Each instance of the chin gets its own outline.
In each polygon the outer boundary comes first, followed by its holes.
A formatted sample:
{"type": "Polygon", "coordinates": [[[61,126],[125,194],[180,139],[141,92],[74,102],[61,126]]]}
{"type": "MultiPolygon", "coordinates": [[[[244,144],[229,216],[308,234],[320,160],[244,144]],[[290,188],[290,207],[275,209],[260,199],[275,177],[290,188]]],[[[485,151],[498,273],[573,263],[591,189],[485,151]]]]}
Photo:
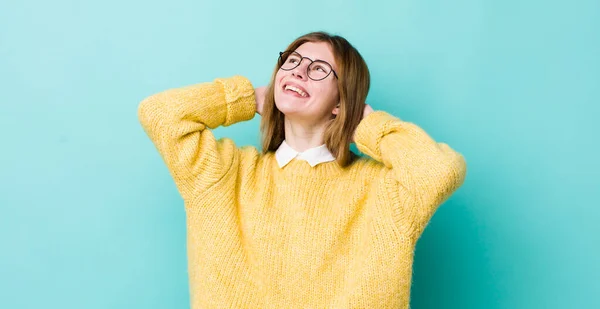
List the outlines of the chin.
{"type": "Polygon", "coordinates": [[[275,105],[279,111],[280,111],[285,115],[299,114],[302,110],[296,106],[293,105],[293,103],[286,100],[278,100],[280,101],[276,101],[275,105]]]}
{"type": "Polygon", "coordinates": [[[295,114],[301,112],[305,109],[303,102],[298,101],[293,98],[288,96],[280,92],[275,94],[275,105],[279,111],[287,115],[290,114],[295,114]]]}

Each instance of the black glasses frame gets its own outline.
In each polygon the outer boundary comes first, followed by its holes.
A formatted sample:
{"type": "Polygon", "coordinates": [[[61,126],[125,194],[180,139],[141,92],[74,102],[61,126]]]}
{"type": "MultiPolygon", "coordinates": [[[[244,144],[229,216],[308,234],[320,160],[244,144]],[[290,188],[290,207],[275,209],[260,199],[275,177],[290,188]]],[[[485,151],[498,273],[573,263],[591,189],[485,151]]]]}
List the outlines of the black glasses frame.
{"type": "Polygon", "coordinates": [[[315,81],[318,81],[326,79],[329,75],[333,72],[335,79],[339,79],[338,75],[337,74],[333,68],[328,62],[321,60],[313,60],[307,57],[304,57],[297,52],[295,51],[286,51],[284,52],[279,52],[279,68],[286,71],[290,71],[294,69],[299,66],[304,59],[308,59],[311,63],[307,66],[307,77],[315,81]],[[315,62],[319,63],[326,64],[331,70],[326,76],[320,79],[315,79],[310,76],[309,71],[310,66],[315,62]],[[290,55],[295,53],[299,56],[301,60],[299,61],[297,65],[292,68],[288,69],[283,69],[283,65],[289,56],[290,55]],[[284,60],[283,56],[284,54],[288,54],[285,60],[284,60]]]}

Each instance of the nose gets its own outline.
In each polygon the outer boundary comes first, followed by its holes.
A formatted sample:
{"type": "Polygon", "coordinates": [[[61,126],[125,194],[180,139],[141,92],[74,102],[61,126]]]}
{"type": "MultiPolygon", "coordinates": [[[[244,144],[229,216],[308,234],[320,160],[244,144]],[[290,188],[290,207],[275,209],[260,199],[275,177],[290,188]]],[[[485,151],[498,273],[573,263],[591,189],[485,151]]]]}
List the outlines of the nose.
{"type": "Polygon", "coordinates": [[[292,70],[292,75],[304,81],[308,79],[307,73],[308,71],[309,61],[304,61],[305,59],[303,58],[298,66],[292,70]]]}

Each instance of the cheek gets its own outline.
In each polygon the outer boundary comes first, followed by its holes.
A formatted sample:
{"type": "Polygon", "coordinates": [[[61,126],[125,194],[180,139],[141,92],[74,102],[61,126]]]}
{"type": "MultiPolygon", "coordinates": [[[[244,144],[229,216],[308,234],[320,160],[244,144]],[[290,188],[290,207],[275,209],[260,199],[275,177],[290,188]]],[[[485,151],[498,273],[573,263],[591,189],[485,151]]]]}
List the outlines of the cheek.
{"type": "Polygon", "coordinates": [[[338,104],[337,103],[338,99],[338,94],[337,85],[335,84],[329,85],[324,86],[326,87],[320,87],[318,91],[320,96],[326,105],[328,106],[334,103],[338,104]]]}
{"type": "Polygon", "coordinates": [[[274,85],[275,88],[279,87],[281,78],[280,73],[278,72],[275,77],[273,81],[274,85]]]}
{"type": "Polygon", "coordinates": [[[336,102],[337,101],[339,100],[339,93],[337,83],[333,84],[331,90],[332,96],[336,102]]]}
{"type": "Polygon", "coordinates": [[[274,81],[274,86],[280,88],[282,84],[281,83],[282,79],[286,76],[286,72],[282,70],[278,70],[278,71],[275,76],[274,81]]]}

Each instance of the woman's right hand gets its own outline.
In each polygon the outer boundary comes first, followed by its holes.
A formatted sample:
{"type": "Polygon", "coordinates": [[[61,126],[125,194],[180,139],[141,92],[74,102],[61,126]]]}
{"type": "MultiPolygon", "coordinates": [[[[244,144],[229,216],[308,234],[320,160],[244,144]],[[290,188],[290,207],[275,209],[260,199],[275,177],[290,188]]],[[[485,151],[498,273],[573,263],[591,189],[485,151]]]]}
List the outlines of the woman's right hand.
{"type": "Polygon", "coordinates": [[[256,106],[256,110],[259,115],[262,115],[263,106],[265,100],[267,87],[265,86],[261,87],[255,88],[255,96],[256,106]]]}

